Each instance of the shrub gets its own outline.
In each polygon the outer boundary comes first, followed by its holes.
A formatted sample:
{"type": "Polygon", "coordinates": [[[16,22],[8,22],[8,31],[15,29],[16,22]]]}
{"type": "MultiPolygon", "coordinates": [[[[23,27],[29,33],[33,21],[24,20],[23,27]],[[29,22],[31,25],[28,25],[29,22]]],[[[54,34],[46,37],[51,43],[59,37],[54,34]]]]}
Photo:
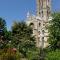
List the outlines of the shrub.
{"type": "Polygon", "coordinates": [[[54,50],[56,51],[51,51],[47,53],[45,60],[60,60],[60,50],[54,50]]]}
{"type": "Polygon", "coordinates": [[[20,60],[20,56],[19,52],[16,51],[16,52],[11,49],[2,49],[4,50],[0,50],[0,60],[20,60]]]}
{"type": "Polygon", "coordinates": [[[32,51],[28,51],[27,54],[27,59],[30,60],[38,60],[39,58],[39,50],[34,50],[32,51]]]}

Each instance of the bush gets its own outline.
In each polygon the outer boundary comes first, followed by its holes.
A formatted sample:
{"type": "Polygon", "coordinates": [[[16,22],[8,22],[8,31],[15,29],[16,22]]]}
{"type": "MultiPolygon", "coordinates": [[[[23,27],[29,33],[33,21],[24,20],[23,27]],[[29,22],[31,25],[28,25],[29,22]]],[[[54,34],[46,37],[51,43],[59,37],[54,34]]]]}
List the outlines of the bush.
{"type": "Polygon", "coordinates": [[[45,60],[60,60],[60,50],[54,50],[56,51],[51,51],[47,53],[45,60]]]}
{"type": "Polygon", "coordinates": [[[20,60],[20,56],[19,52],[16,51],[16,52],[11,49],[2,49],[4,50],[0,50],[0,60],[20,60]]]}
{"type": "Polygon", "coordinates": [[[30,60],[38,60],[39,58],[39,50],[34,50],[32,51],[28,51],[27,54],[27,59],[30,60]]]}

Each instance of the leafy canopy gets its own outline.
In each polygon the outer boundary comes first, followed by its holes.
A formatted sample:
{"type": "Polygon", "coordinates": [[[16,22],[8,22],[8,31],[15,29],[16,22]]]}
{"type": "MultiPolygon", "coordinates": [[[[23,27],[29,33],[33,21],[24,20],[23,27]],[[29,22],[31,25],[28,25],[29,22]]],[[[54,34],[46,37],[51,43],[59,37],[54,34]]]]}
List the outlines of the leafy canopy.
{"type": "Polygon", "coordinates": [[[30,51],[28,50],[33,50],[34,47],[35,49],[35,39],[32,35],[33,32],[32,31],[31,27],[26,25],[26,23],[24,22],[14,22],[13,26],[12,27],[12,33],[13,39],[12,43],[14,47],[18,48],[21,53],[25,55],[23,56],[26,56],[26,52],[30,51]]]}
{"type": "Polygon", "coordinates": [[[53,19],[48,23],[50,24],[48,28],[49,34],[49,39],[48,40],[52,49],[60,48],[60,13],[55,13],[51,16],[53,16],[53,19]]]}

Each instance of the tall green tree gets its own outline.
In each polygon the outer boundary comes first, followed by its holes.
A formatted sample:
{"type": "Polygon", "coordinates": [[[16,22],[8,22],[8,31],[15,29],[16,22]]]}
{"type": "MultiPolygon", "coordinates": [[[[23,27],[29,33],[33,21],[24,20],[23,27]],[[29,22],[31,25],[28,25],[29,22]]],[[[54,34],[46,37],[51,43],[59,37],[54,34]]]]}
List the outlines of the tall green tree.
{"type": "Polygon", "coordinates": [[[50,21],[49,20],[49,25],[48,29],[49,33],[49,39],[48,40],[51,48],[53,49],[60,48],[60,13],[55,13],[51,16],[54,18],[50,21]]]}
{"type": "Polygon", "coordinates": [[[0,18],[0,49],[5,43],[5,37],[4,37],[6,29],[6,23],[4,19],[0,18]]]}
{"type": "Polygon", "coordinates": [[[11,32],[7,30],[6,21],[2,18],[0,18],[0,48],[4,48],[8,42],[10,39],[11,41],[11,32]]]}
{"type": "Polygon", "coordinates": [[[13,39],[12,43],[15,48],[16,46],[23,55],[24,53],[24,56],[26,56],[26,52],[30,51],[28,50],[33,50],[34,47],[35,49],[35,39],[32,35],[33,32],[32,31],[31,27],[27,26],[25,22],[14,22],[13,26],[12,27],[12,33],[13,39]]]}
{"type": "Polygon", "coordinates": [[[0,18],[0,35],[4,35],[4,33],[6,29],[6,23],[4,19],[0,18]]]}

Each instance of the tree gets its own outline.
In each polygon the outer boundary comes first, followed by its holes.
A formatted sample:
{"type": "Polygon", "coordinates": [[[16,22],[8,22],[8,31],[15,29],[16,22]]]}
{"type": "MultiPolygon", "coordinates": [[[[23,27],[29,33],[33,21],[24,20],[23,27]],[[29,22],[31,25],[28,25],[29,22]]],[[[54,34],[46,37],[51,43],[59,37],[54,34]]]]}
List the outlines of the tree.
{"type": "Polygon", "coordinates": [[[26,53],[31,50],[33,50],[34,47],[35,49],[35,39],[32,35],[33,32],[32,31],[31,27],[27,26],[25,22],[14,22],[13,26],[12,27],[12,33],[13,39],[12,43],[14,47],[18,48],[21,53],[25,56],[26,56],[26,53]]]}
{"type": "Polygon", "coordinates": [[[5,48],[5,47],[9,40],[11,40],[11,32],[7,30],[6,23],[6,21],[4,19],[0,18],[0,48],[5,48]]]}
{"type": "Polygon", "coordinates": [[[6,23],[4,19],[0,18],[0,48],[2,48],[2,47],[5,43],[5,37],[4,37],[6,29],[6,23]]]}
{"type": "Polygon", "coordinates": [[[49,39],[48,40],[51,48],[55,50],[56,48],[60,48],[60,13],[55,13],[51,16],[53,16],[53,18],[50,22],[49,20],[49,25],[48,29],[49,33],[49,39]]]}
{"type": "Polygon", "coordinates": [[[0,35],[4,35],[4,32],[6,28],[6,23],[4,19],[0,18],[0,35]]]}

